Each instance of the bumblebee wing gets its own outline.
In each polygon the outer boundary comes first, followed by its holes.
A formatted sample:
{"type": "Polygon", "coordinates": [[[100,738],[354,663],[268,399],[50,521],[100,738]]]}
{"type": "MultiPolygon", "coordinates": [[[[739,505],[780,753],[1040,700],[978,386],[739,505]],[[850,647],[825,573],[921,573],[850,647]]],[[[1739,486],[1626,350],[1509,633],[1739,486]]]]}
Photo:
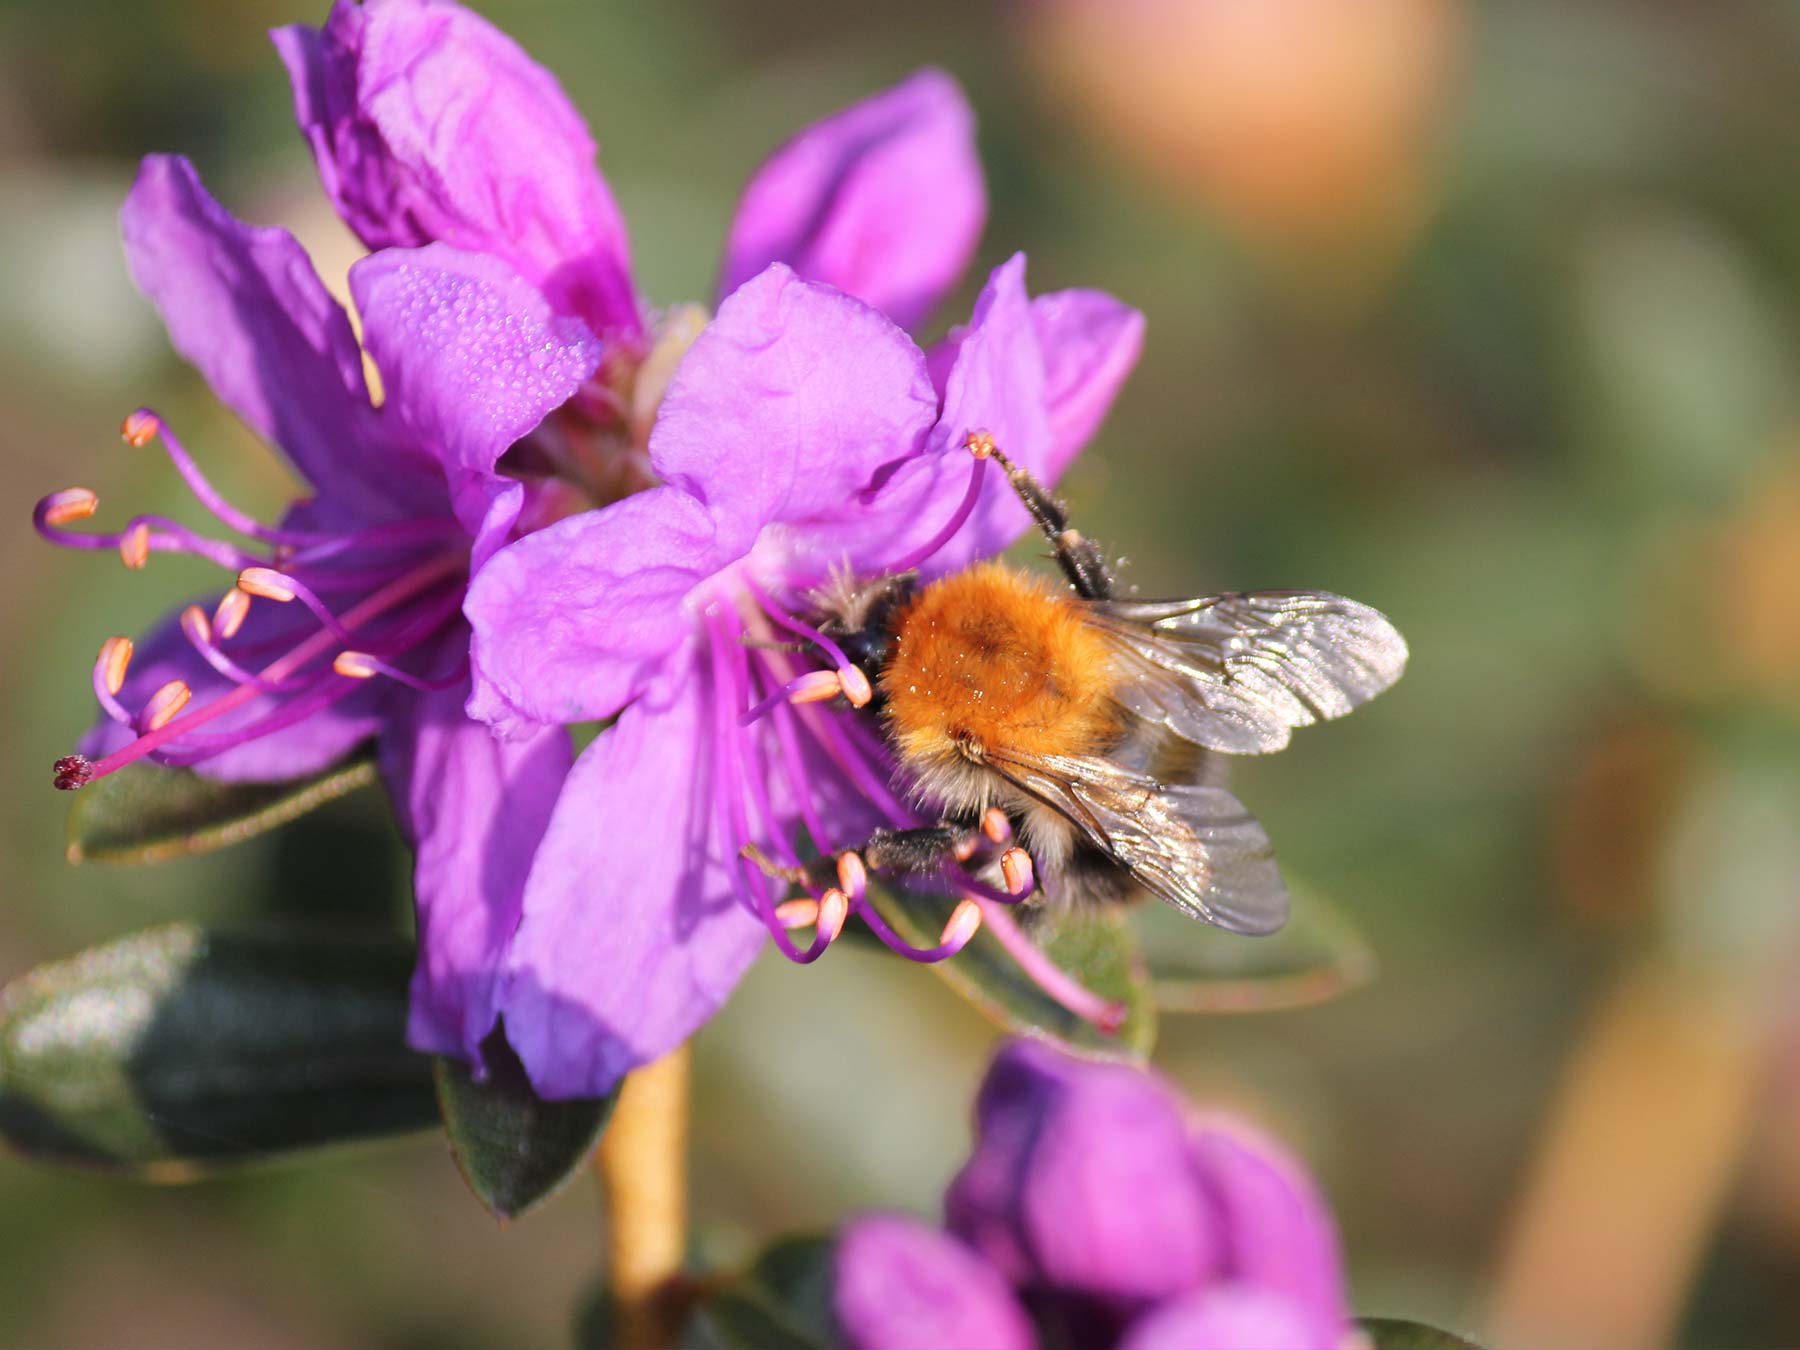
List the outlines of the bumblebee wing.
{"type": "Polygon", "coordinates": [[[1031,796],[1067,817],[1093,845],[1105,853],[1144,887],[1187,915],[1240,934],[1266,934],[1281,927],[1288,916],[1289,898],[1265,831],[1231,792],[1215,785],[1164,785],[1102,759],[1080,756],[1051,757],[991,759],[989,765],[1031,796]]]}
{"type": "Polygon", "coordinates": [[[1199,746],[1231,753],[1267,753],[1285,747],[1292,728],[1342,716],[1390,686],[1401,674],[1408,655],[1405,641],[1386,618],[1371,607],[1325,592],[1271,591],[1169,601],[1097,601],[1086,605],[1089,622],[1102,632],[1126,665],[1115,698],[1131,714],[1199,746]]]}

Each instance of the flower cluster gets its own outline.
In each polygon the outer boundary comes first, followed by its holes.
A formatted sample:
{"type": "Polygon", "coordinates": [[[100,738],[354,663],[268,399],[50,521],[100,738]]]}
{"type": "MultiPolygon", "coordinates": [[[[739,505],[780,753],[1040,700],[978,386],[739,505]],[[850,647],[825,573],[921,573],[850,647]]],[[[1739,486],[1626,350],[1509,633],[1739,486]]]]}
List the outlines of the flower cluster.
{"type": "Polygon", "coordinates": [[[1127,1066],[1079,1060],[1037,1042],[1006,1045],[991,1067],[976,1104],[976,1147],[945,1195],[942,1228],[900,1215],[869,1215],[847,1223],[835,1247],[832,1305],[841,1336],[857,1350],[896,1350],[901,1346],[952,1345],[1022,1350],[1041,1344],[1136,1350],[1343,1350],[1360,1342],[1349,1317],[1335,1227],[1314,1186],[1283,1151],[1232,1120],[1191,1116],[1168,1083],[1127,1066]]]}
{"type": "Polygon", "coordinates": [[[319,770],[371,737],[415,854],[420,950],[410,1034],[416,1047],[475,1061],[499,1025],[544,1096],[599,1095],[627,1070],[676,1046],[716,1008],[769,935],[796,960],[818,956],[852,912],[909,956],[946,956],[1006,900],[962,877],[969,898],[935,949],[914,950],[884,926],[853,875],[821,900],[785,904],[745,848],[792,865],[799,833],[819,852],[914,818],[876,736],[807,700],[856,692],[849,662],[803,620],[809,594],[836,575],[949,570],[1003,548],[1028,522],[1008,492],[989,491],[963,447],[980,430],[1051,482],[1098,424],[1138,351],[1140,317],[1095,291],[1028,297],[1021,257],[994,272],[968,324],[926,350],[907,336],[963,273],[986,212],[968,107],[947,77],[928,71],[805,130],[764,164],[745,189],[725,247],[716,319],[697,307],[651,311],[636,294],[624,223],[596,166],[593,138],[552,77],[486,21],[447,0],[340,0],[323,26],[274,34],[327,195],[371,252],[350,273],[362,342],[290,234],[237,222],[207,194],[185,160],[149,159],[123,211],[131,270],[182,352],[251,428],[282,449],[315,493],[269,526],[223,501],[156,413],[126,419],[127,442],[160,441],[197,498],[236,541],[146,514],[107,534],[69,529],[99,506],[94,492],[67,488],[38,504],[38,530],[60,545],[118,550],[132,568],[165,550],[196,554],[234,574],[225,596],[188,606],[142,641],[109,639],[93,670],[106,719],[56,772],[73,789],[146,756],[226,780],[279,780],[319,770]],[[572,767],[566,723],[617,718],[572,767]],[[379,402],[363,383],[364,351],[382,377],[379,402]]]}

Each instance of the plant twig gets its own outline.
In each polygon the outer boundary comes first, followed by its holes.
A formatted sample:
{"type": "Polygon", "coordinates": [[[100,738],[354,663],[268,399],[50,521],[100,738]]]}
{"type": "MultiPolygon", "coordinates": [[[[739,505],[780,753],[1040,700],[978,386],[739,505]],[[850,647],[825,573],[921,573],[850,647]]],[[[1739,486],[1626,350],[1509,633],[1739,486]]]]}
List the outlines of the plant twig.
{"type": "Polygon", "coordinates": [[[621,1350],[671,1350],[679,1330],[682,1296],[680,1276],[687,1249],[686,1151],[689,1111],[691,1053],[686,1045],[632,1073],[624,1082],[620,1098],[595,1157],[604,1192],[610,1291],[617,1320],[614,1344],[621,1350]]]}

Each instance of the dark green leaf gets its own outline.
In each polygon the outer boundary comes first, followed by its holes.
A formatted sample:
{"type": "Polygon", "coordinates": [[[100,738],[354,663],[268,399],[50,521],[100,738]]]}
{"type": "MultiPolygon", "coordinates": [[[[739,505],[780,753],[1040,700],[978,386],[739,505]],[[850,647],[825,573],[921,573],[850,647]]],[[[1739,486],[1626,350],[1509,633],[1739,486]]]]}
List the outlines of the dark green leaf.
{"type": "Polygon", "coordinates": [[[520,1062],[498,1030],[482,1047],[489,1072],[483,1081],[475,1080],[466,1065],[452,1059],[437,1060],[436,1077],[438,1097],[453,1154],[468,1185],[490,1212],[503,1221],[517,1218],[562,1187],[591,1158],[617,1097],[546,1101],[536,1095],[520,1062]]]}
{"type": "Polygon", "coordinates": [[[1366,1318],[1359,1321],[1358,1326],[1369,1339],[1373,1350],[1482,1350],[1478,1343],[1452,1333],[1414,1322],[1385,1318],[1366,1318]]]}
{"type": "Polygon", "coordinates": [[[218,933],[185,923],[151,929],[30,972],[0,991],[0,1138],[22,1153],[176,1180],[197,1174],[205,1165],[252,1160],[293,1149],[430,1127],[436,1119],[429,1060],[404,1045],[411,946],[399,939],[277,928],[218,933]]]}
{"type": "MultiPolygon", "coordinates": [[[[1094,995],[1123,1004],[1127,1015],[1116,1031],[1108,1035],[1055,1000],[1025,973],[986,924],[960,953],[931,967],[982,1012],[1007,1029],[1052,1037],[1080,1050],[1146,1059],[1154,1042],[1156,1013],[1138,939],[1121,910],[1114,908],[1056,912],[1045,908],[1013,911],[1039,947],[1059,967],[1094,995]]],[[[910,943],[921,948],[935,945],[955,903],[952,898],[892,890],[872,884],[868,895],[883,919],[910,943]]]]}
{"type": "Polygon", "coordinates": [[[820,1350],[833,1343],[830,1305],[832,1240],[820,1236],[785,1239],[765,1250],[750,1271],[712,1292],[701,1306],[705,1327],[719,1344],[732,1350],[820,1350]]]}
{"type": "Polygon", "coordinates": [[[281,783],[218,783],[190,771],[139,763],[99,779],[76,793],[68,817],[67,856],[71,862],[141,863],[163,861],[228,846],[274,828],[377,780],[374,758],[365,753],[310,777],[281,783]]]}
{"type": "Polygon", "coordinates": [[[1369,982],[1377,966],[1370,946],[1347,917],[1323,900],[1299,894],[1289,922],[1276,933],[1261,937],[1232,934],[1188,918],[1166,905],[1146,901],[1133,918],[1141,935],[1159,1009],[1169,1013],[1255,1012],[1295,1008],[1323,1002],[1369,982]]]}

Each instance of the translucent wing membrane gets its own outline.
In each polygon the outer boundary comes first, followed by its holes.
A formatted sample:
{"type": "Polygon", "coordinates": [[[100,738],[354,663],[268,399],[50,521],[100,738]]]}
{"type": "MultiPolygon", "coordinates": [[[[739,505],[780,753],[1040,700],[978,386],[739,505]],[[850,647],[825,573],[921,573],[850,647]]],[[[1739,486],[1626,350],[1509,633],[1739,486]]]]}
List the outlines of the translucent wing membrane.
{"type": "Polygon", "coordinates": [[[1167,601],[1095,601],[1085,605],[1091,623],[1105,635],[1124,663],[1116,699],[1128,712],[1196,745],[1236,754],[1268,753],[1285,747],[1292,728],[1342,716],[1390,686],[1401,674],[1408,655],[1405,641],[1384,616],[1368,606],[1323,592],[1273,591],[1167,601]]]}
{"type": "Polygon", "coordinates": [[[989,765],[1022,791],[1069,818],[1089,841],[1123,867],[1139,884],[1188,915],[1237,933],[1264,934],[1280,928],[1288,916],[1289,899],[1264,830],[1229,791],[1214,785],[1165,786],[1105,760],[1084,756],[990,757],[989,765]]]}

